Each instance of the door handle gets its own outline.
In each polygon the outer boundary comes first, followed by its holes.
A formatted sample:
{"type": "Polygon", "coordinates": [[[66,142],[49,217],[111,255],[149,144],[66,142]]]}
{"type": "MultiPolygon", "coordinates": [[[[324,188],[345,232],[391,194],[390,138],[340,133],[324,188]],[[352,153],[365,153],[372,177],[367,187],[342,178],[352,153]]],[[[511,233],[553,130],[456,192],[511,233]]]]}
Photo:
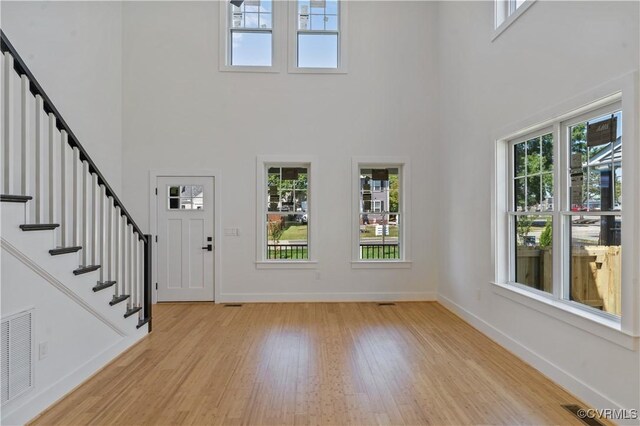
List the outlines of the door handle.
{"type": "Polygon", "coordinates": [[[212,244],[208,244],[207,246],[201,248],[204,250],[211,251],[212,251],[212,244]]]}

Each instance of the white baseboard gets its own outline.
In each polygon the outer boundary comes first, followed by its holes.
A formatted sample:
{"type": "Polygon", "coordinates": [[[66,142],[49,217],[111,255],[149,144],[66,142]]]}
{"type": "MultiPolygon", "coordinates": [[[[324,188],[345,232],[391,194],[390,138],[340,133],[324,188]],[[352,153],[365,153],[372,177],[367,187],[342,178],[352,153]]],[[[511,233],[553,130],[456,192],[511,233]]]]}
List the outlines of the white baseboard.
{"type": "Polygon", "coordinates": [[[593,408],[629,409],[629,407],[624,407],[599,392],[547,359],[541,356],[523,344],[502,332],[490,324],[439,293],[438,302],[482,333],[523,360],[554,382],[562,387],[593,408]]]}
{"type": "Polygon", "coordinates": [[[433,292],[385,292],[367,293],[351,292],[329,293],[303,293],[222,293],[216,302],[219,303],[229,303],[246,302],[244,303],[277,302],[364,302],[387,301],[437,301],[437,293],[433,292]]]}
{"type": "Polygon", "coordinates": [[[24,395],[25,402],[8,413],[3,412],[2,421],[2,425],[22,425],[33,419],[53,404],[72,391],[104,367],[115,358],[143,338],[148,335],[148,325],[145,325],[131,335],[124,338],[101,353],[97,355],[58,381],[47,388],[40,391],[36,388],[30,393],[24,395]]]}

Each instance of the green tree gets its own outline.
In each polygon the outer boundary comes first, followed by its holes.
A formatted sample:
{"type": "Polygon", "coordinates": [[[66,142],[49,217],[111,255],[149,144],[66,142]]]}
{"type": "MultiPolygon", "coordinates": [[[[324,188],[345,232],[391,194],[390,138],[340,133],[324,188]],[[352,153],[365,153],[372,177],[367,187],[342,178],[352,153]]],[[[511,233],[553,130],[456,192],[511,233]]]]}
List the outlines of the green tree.
{"type": "Polygon", "coordinates": [[[272,241],[277,245],[280,241],[280,239],[285,230],[284,222],[281,220],[268,221],[268,231],[272,241]]]}
{"type": "Polygon", "coordinates": [[[389,177],[389,211],[394,212],[399,212],[399,183],[397,174],[391,174],[389,177]]]}
{"type": "Polygon", "coordinates": [[[552,244],[553,231],[552,228],[552,220],[548,219],[542,232],[540,237],[540,241],[539,246],[542,248],[550,247],[552,244]]]}
{"type": "Polygon", "coordinates": [[[533,222],[535,216],[524,215],[516,217],[516,231],[518,239],[518,245],[525,245],[525,237],[527,237],[531,229],[533,222]]]}

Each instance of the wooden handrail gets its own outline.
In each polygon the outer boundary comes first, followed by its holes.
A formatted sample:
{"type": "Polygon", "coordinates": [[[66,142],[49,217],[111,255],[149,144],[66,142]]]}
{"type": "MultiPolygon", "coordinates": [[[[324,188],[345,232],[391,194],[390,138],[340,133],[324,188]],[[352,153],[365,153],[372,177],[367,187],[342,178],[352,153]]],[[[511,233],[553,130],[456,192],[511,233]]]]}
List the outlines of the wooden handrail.
{"type": "Polygon", "coordinates": [[[120,207],[122,213],[126,218],[128,224],[131,224],[141,240],[147,243],[147,236],[142,232],[111,187],[87,152],[81,144],[51,100],[11,43],[6,36],[5,32],[0,29],[0,36],[1,40],[0,49],[2,53],[9,52],[14,60],[14,70],[20,75],[26,75],[29,81],[29,88],[31,93],[35,96],[39,95],[43,100],[44,112],[55,115],[57,127],[60,131],[64,130],[68,135],[68,143],[72,148],[77,147],[80,155],[80,159],[87,162],[89,167],[89,171],[97,176],[98,184],[104,186],[107,197],[113,197],[114,206],[120,207]]]}

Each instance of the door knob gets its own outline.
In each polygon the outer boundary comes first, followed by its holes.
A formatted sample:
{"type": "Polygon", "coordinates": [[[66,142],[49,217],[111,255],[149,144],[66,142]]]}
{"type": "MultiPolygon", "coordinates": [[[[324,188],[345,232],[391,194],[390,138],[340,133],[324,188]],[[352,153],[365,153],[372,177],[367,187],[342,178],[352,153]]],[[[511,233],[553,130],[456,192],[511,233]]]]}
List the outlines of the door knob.
{"type": "Polygon", "coordinates": [[[211,251],[212,251],[212,244],[208,244],[207,246],[201,248],[204,250],[211,251]]]}

